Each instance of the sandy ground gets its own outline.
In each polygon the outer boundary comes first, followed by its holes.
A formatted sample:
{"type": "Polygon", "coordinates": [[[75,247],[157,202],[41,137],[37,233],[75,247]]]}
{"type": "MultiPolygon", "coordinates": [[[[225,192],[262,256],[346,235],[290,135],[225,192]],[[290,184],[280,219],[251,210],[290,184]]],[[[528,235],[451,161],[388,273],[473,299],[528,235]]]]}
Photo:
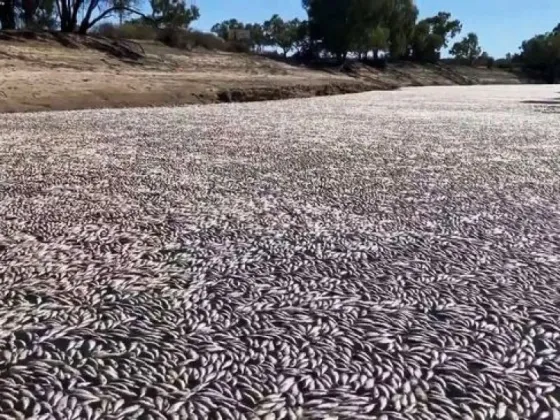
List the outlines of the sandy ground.
{"type": "Polygon", "coordinates": [[[552,86],[418,88],[302,100],[147,109],[0,115],[0,413],[8,418],[63,419],[187,419],[554,419],[560,417],[560,196],[560,88],[552,86]]]}
{"type": "MultiPolygon", "coordinates": [[[[344,75],[306,69],[263,58],[230,53],[199,51],[189,53],[152,43],[144,43],[147,53],[145,58],[137,62],[119,60],[104,53],[83,47],[74,49],[38,42],[27,42],[23,44],[15,43],[0,44],[0,111],[27,111],[34,110],[171,105],[215,102],[220,100],[220,94],[232,90],[273,90],[281,87],[289,95],[291,90],[295,96],[314,96],[316,91],[333,85],[333,93],[366,90],[365,83],[344,75]]],[[[385,83],[370,84],[367,88],[384,87],[385,83]]]]}
{"type": "Polygon", "coordinates": [[[107,54],[79,44],[74,48],[64,47],[50,39],[38,40],[0,41],[0,112],[116,107],[171,105],[287,98],[391,89],[397,86],[462,84],[469,83],[520,83],[516,76],[497,70],[490,72],[484,69],[458,68],[452,71],[426,66],[392,66],[385,72],[362,66],[349,75],[334,71],[312,70],[261,57],[227,53],[202,51],[187,52],[166,47],[154,42],[142,42],[145,54],[141,60],[121,60],[107,54]]]}

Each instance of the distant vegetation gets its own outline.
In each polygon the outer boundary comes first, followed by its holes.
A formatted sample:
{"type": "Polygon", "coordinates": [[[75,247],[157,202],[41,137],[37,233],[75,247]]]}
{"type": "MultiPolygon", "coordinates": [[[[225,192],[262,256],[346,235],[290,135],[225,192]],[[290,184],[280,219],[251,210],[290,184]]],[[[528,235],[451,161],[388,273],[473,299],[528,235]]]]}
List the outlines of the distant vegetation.
{"type": "Polygon", "coordinates": [[[536,36],[524,42],[521,47],[521,54],[515,58],[521,63],[525,71],[536,77],[542,78],[548,82],[553,83],[560,81],[560,24],[550,32],[536,36]]]}
{"type": "Polygon", "coordinates": [[[268,48],[279,49],[285,57],[291,54],[293,58],[303,60],[332,58],[342,62],[349,56],[382,64],[389,60],[394,61],[404,60],[422,63],[436,63],[442,61],[442,52],[447,49],[455,61],[462,64],[523,71],[530,76],[550,82],[560,81],[560,24],[552,31],[523,42],[519,53],[496,59],[483,50],[477,34],[472,32],[458,40],[463,28],[462,23],[448,12],[443,11],[432,17],[418,19],[419,11],[413,0],[302,0],[303,7],[307,13],[308,19],[303,21],[298,19],[285,20],[276,14],[263,23],[244,23],[236,19],[230,19],[213,26],[212,32],[226,40],[231,30],[245,29],[251,33],[249,48],[260,53],[268,48]]]}
{"type": "Polygon", "coordinates": [[[524,41],[518,53],[495,59],[483,50],[477,34],[470,32],[460,40],[463,24],[448,12],[443,11],[432,17],[419,19],[419,11],[413,0],[302,0],[302,6],[307,14],[307,20],[285,19],[276,14],[265,22],[245,23],[233,18],[213,25],[210,34],[189,30],[189,25],[200,17],[200,10],[185,0],[147,0],[120,0],[0,0],[0,25],[2,29],[44,29],[85,34],[91,31],[114,38],[155,39],[180,48],[202,47],[232,51],[252,51],[257,53],[279,51],[282,56],[296,60],[332,60],[343,62],[349,56],[381,65],[388,61],[406,60],[421,63],[436,63],[442,60],[442,52],[446,49],[453,57],[455,62],[472,65],[523,70],[529,75],[551,82],[560,80],[560,24],[551,31],[524,41]],[[249,39],[232,40],[230,34],[236,30],[243,30],[250,35],[249,39]]]}

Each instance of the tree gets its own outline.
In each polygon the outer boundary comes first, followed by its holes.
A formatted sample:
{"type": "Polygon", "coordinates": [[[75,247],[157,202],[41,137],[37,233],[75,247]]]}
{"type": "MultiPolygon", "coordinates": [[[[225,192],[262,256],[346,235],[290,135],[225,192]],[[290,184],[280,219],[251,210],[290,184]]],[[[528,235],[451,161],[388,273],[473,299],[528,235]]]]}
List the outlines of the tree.
{"type": "Polygon", "coordinates": [[[298,23],[295,33],[295,47],[298,51],[298,54],[301,56],[310,51],[312,47],[312,42],[310,38],[309,31],[309,22],[305,20],[298,23]]]}
{"type": "Polygon", "coordinates": [[[352,25],[350,21],[350,13],[352,0],[303,0],[304,7],[307,11],[308,16],[310,36],[312,40],[320,44],[322,48],[336,56],[340,60],[345,58],[351,46],[351,33],[352,25]]]}
{"type": "Polygon", "coordinates": [[[437,15],[430,18],[424,20],[430,25],[431,29],[431,33],[438,35],[443,39],[443,47],[447,48],[450,40],[460,33],[462,29],[462,23],[458,20],[451,20],[451,14],[447,12],[439,12],[437,15]]]}
{"type": "Polygon", "coordinates": [[[372,28],[367,28],[367,31],[363,35],[359,37],[355,45],[354,49],[358,54],[358,56],[361,60],[364,56],[366,59],[369,52],[373,50],[373,57],[376,62],[379,58],[379,52],[387,50],[389,43],[389,31],[386,27],[379,25],[372,28]]]}
{"type": "Polygon", "coordinates": [[[184,0],[149,0],[152,12],[149,17],[134,7],[134,0],[55,0],[56,9],[60,23],[61,32],[77,32],[83,34],[101,21],[117,15],[128,13],[140,16],[142,22],[152,24],[158,27],[186,27],[199,17],[199,9],[195,6],[187,6],[184,0]],[[80,15],[81,21],[77,23],[80,15]]]}
{"type": "Polygon", "coordinates": [[[419,21],[415,28],[411,44],[412,55],[415,60],[423,62],[435,62],[439,60],[442,48],[447,47],[450,40],[456,36],[461,31],[462,26],[459,20],[450,20],[451,16],[448,12],[439,12],[438,15],[419,21]]]}
{"type": "Polygon", "coordinates": [[[475,63],[478,65],[483,65],[487,67],[489,69],[493,68],[495,66],[496,60],[491,56],[490,56],[488,52],[485,51],[480,54],[480,56],[476,59],[475,63]]]}
{"type": "Polygon", "coordinates": [[[387,26],[388,17],[389,19],[391,2],[388,0],[354,0],[350,12],[350,21],[352,24],[351,34],[352,46],[352,50],[357,53],[359,58],[366,56],[370,51],[374,50],[374,55],[378,55],[379,49],[387,49],[389,33],[387,26]]]}
{"type": "Polygon", "coordinates": [[[390,33],[389,29],[383,26],[377,26],[371,31],[370,46],[373,50],[374,60],[378,60],[379,51],[383,51],[386,50],[389,44],[389,39],[390,33]]]}
{"type": "Polygon", "coordinates": [[[16,5],[14,0],[0,0],[0,23],[3,30],[8,30],[16,28],[16,5]]]}
{"type": "Polygon", "coordinates": [[[57,25],[56,19],[55,0],[22,0],[20,18],[24,27],[34,29],[54,29],[57,25]]]}
{"type": "Polygon", "coordinates": [[[221,38],[227,41],[229,34],[230,30],[244,29],[244,24],[236,19],[231,19],[215,24],[211,29],[211,31],[221,38]]]}
{"type": "Polygon", "coordinates": [[[119,25],[123,26],[124,19],[130,15],[131,13],[125,9],[125,7],[130,6],[132,6],[132,4],[128,4],[130,0],[114,0],[115,2],[115,6],[119,8],[116,11],[116,15],[118,16],[119,20],[119,25]]]}
{"type": "MultiPolygon", "coordinates": [[[[413,6],[413,0],[303,0],[303,4],[308,14],[310,39],[319,44],[322,48],[335,56],[340,60],[344,59],[351,50],[361,53],[367,52],[374,29],[379,26],[389,27],[385,24],[392,14],[396,15],[397,6],[405,3],[413,6]]],[[[396,29],[393,34],[397,33],[396,29]]]]}
{"type": "Polygon", "coordinates": [[[268,46],[269,42],[264,31],[263,25],[257,23],[252,24],[246,24],[244,29],[248,30],[250,35],[252,47],[256,49],[259,52],[261,52],[263,47],[268,46]]]}
{"type": "Polygon", "coordinates": [[[54,0],[0,0],[0,25],[2,29],[15,29],[19,27],[23,27],[33,29],[54,29],[56,22],[54,4],[54,0]]]}
{"type": "Polygon", "coordinates": [[[521,47],[521,53],[520,57],[524,70],[531,74],[541,77],[550,83],[554,83],[560,79],[560,33],[555,32],[551,32],[535,36],[528,40],[524,41],[521,47]]]}
{"type": "Polygon", "coordinates": [[[444,43],[443,38],[439,35],[432,32],[430,24],[427,21],[423,20],[416,25],[411,44],[412,59],[421,62],[436,62],[440,57],[440,51],[444,43]]]}
{"type": "Polygon", "coordinates": [[[389,51],[391,58],[396,59],[401,58],[408,55],[408,49],[414,35],[416,22],[419,12],[413,0],[390,0],[388,6],[389,14],[387,20],[387,27],[389,30],[389,51]]]}
{"type": "Polygon", "coordinates": [[[235,30],[247,30],[250,35],[250,46],[260,53],[263,47],[269,45],[270,41],[266,36],[263,25],[259,23],[250,23],[246,24],[233,18],[216,24],[212,26],[211,31],[224,40],[228,40],[229,38],[230,31],[235,30]]]}
{"type": "Polygon", "coordinates": [[[470,64],[474,63],[476,59],[480,57],[482,50],[479,44],[479,40],[477,34],[471,32],[459,42],[456,42],[453,46],[450,51],[451,55],[455,56],[458,60],[466,61],[470,64]]]}
{"type": "Polygon", "coordinates": [[[301,24],[298,18],[288,21],[284,21],[279,15],[275,14],[271,19],[265,22],[263,26],[265,35],[270,41],[271,45],[278,46],[283,52],[285,58],[295,45],[298,37],[298,31],[301,24]]]}
{"type": "MultiPolygon", "coordinates": [[[[152,9],[152,13],[149,19],[158,27],[165,27],[186,28],[194,21],[200,17],[200,13],[199,8],[193,5],[187,7],[186,0],[150,0],[150,5],[152,9]]],[[[122,1],[131,1],[129,0],[119,0],[122,1]]]]}

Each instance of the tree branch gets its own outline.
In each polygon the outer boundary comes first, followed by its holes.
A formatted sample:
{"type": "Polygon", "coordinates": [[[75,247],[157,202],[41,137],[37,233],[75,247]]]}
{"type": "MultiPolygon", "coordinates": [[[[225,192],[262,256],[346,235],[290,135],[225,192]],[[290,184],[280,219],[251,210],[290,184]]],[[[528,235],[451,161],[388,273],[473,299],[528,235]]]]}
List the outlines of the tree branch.
{"type": "Polygon", "coordinates": [[[100,21],[104,19],[109,15],[114,12],[119,11],[127,11],[131,13],[135,14],[149,21],[152,21],[152,19],[139,11],[125,6],[115,6],[110,8],[103,12],[98,16],[90,22],[86,22],[88,30],[100,21]]]}

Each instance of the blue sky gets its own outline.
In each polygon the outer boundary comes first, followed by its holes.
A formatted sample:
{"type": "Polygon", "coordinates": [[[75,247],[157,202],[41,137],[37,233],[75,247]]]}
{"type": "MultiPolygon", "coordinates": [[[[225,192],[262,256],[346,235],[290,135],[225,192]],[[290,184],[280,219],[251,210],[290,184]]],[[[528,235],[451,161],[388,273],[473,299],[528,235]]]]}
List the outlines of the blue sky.
{"type": "MultiPolygon", "coordinates": [[[[476,32],[484,49],[490,54],[497,57],[503,56],[508,52],[517,52],[522,41],[536,34],[552,30],[560,21],[560,0],[533,0],[528,2],[524,0],[416,0],[422,17],[433,15],[442,10],[448,11],[463,22],[463,35],[471,31],[476,32]]],[[[262,22],[276,12],[284,18],[298,17],[304,18],[305,14],[301,7],[301,0],[189,0],[200,8],[201,18],[192,25],[195,29],[209,30],[214,23],[234,17],[244,22],[262,22]]]]}

